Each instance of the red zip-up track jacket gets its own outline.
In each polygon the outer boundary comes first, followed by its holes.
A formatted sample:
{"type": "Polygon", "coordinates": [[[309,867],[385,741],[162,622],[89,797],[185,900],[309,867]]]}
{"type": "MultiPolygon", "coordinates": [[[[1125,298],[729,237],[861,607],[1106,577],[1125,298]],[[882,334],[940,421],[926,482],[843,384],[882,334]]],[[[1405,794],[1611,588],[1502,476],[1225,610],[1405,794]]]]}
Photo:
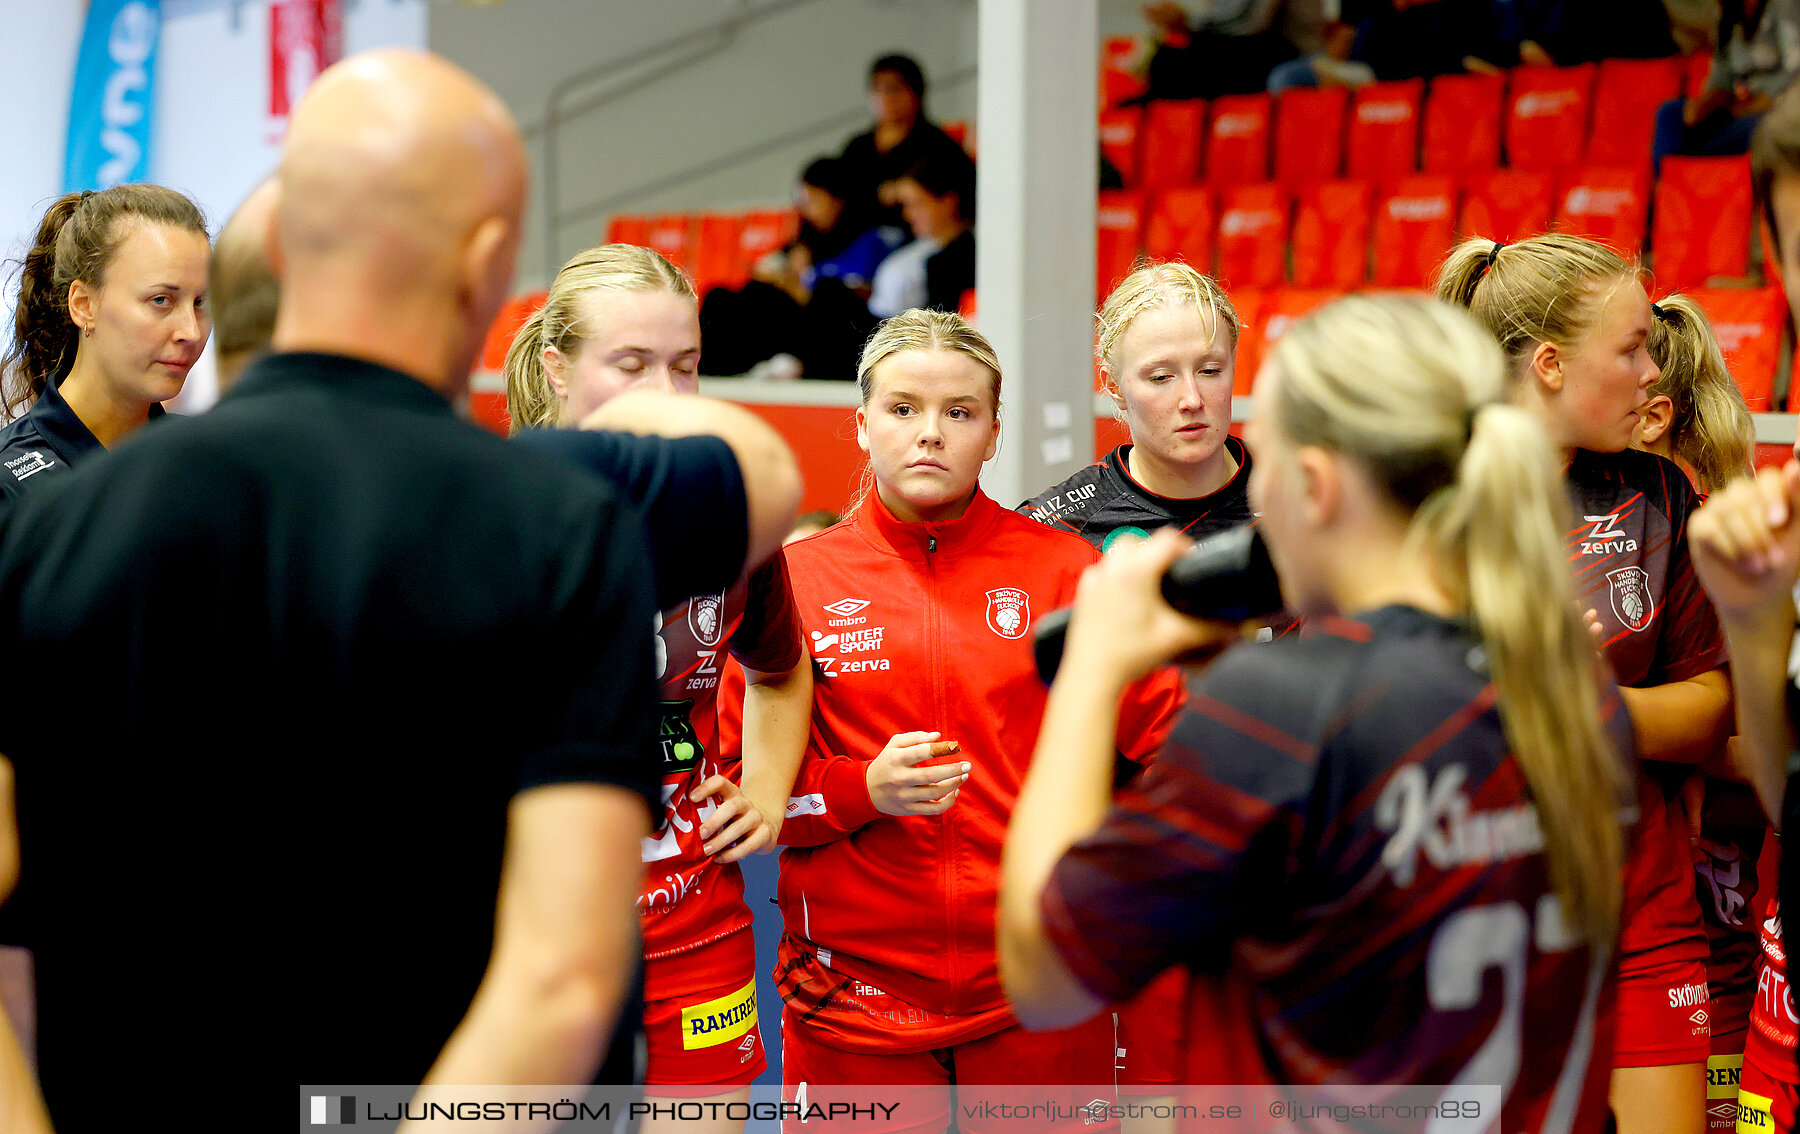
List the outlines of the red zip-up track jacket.
{"type": "MultiPolygon", "coordinates": [[[[1004,1007],[995,954],[995,918],[1001,850],[1012,810],[1037,741],[1047,690],[1035,671],[1031,645],[1035,621],[1072,601],[1081,572],[1099,557],[1085,541],[1000,507],[978,490],[962,518],[941,524],[897,521],[873,492],[847,521],[786,548],[795,601],[817,668],[811,742],[789,802],[778,891],[788,933],[814,946],[822,964],[930,1011],[961,1016],[1004,1007]],[[956,802],[941,816],[886,817],[875,810],[866,785],[866,769],[894,734],[935,730],[961,747],[941,763],[973,765],[956,802]]],[[[1141,764],[1155,753],[1184,698],[1178,673],[1169,667],[1128,689],[1121,711],[1119,751],[1141,764]]]]}

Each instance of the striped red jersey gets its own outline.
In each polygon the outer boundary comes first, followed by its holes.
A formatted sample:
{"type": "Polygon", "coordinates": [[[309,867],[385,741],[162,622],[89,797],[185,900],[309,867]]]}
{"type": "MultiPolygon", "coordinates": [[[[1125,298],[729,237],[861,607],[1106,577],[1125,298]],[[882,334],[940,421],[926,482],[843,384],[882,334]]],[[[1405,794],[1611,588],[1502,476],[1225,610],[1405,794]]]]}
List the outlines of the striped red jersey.
{"type": "MultiPolygon", "coordinates": [[[[1537,813],[1519,765],[1509,751],[1482,649],[1465,625],[1395,605],[1353,619],[1318,619],[1301,636],[1231,650],[1195,681],[1170,741],[1093,836],[1072,847],[1054,870],[1041,902],[1049,934],[1073,973],[1098,997],[1125,999],[1170,963],[1232,971],[1251,985],[1249,1014],[1264,1074],[1275,1083],[1500,1084],[1506,1131],[1596,1129],[1605,1122],[1609,1068],[1611,956],[1597,954],[1569,926],[1551,889],[1537,813]]],[[[1607,724],[1624,753],[1633,743],[1622,703],[1609,685],[1604,692],[1607,724]]],[[[1190,1082],[1208,1082],[1206,1068],[1189,1068],[1190,1082]]]]}
{"type": "MultiPolygon", "coordinates": [[[[1689,679],[1725,663],[1724,639],[1712,607],[1691,567],[1685,527],[1700,497],[1677,465],[1656,455],[1632,450],[1602,454],[1578,449],[1565,477],[1576,523],[1566,541],[1581,603],[1599,617],[1604,654],[1621,686],[1648,687],[1689,679]]],[[[1645,766],[1656,790],[1645,792],[1645,815],[1628,867],[1626,912],[1620,947],[1627,967],[1706,957],[1708,951],[1692,875],[1687,826],[1679,802],[1671,802],[1671,786],[1690,770],[1654,762],[1645,766]]]]}

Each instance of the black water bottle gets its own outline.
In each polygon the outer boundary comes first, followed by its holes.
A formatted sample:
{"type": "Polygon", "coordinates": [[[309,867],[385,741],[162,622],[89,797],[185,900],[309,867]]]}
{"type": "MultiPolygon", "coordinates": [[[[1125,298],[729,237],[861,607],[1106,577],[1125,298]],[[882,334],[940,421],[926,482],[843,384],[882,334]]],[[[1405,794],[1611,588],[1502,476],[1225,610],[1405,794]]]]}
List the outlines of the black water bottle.
{"type": "MultiPolygon", "coordinates": [[[[1226,622],[1242,622],[1271,616],[1284,609],[1278,580],[1260,531],[1250,524],[1220,532],[1201,541],[1170,565],[1161,581],[1161,595],[1173,609],[1193,617],[1226,622]]],[[[1053,612],[1039,623],[1033,646],[1039,674],[1047,684],[1053,680],[1061,661],[1071,612],[1067,607],[1053,612]]]]}

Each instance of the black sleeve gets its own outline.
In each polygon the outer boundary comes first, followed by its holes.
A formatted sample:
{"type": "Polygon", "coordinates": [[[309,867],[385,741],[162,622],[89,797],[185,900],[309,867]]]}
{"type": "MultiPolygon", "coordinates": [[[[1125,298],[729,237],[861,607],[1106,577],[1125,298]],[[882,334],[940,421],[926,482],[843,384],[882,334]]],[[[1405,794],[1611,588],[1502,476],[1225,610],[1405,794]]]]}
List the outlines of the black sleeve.
{"type": "Polygon", "coordinates": [[[743,475],[729,446],[717,437],[659,438],[590,430],[533,430],[520,434],[514,442],[557,454],[615,485],[641,511],[651,547],[658,609],[667,609],[691,595],[717,593],[729,587],[741,573],[748,547],[748,506],[743,475]]]}
{"type": "Polygon", "coordinates": [[[953,313],[959,312],[964,293],[975,286],[975,241],[972,230],[964,233],[926,261],[927,308],[953,313]]]}
{"type": "Polygon", "coordinates": [[[543,600],[546,608],[541,639],[525,654],[542,662],[531,683],[542,710],[529,723],[517,790],[562,783],[603,783],[625,788],[642,797],[651,816],[661,814],[661,770],[655,747],[657,687],[654,671],[654,599],[646,562],[644,529],[633,509],[610,490],[599,500],[590,500],[575,511],[561,541],[543,600]]]}

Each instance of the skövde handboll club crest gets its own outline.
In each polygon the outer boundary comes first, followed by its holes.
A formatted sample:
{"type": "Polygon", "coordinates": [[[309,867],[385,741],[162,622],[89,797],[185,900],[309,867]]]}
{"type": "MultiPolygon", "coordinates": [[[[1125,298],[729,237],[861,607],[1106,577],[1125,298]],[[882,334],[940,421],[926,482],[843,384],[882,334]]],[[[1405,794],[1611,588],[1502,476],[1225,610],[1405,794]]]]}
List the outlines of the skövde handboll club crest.
{"type": "Polygon", "coordinates": [[[988,603],[986,613],[987,625],[999,636],[1008,640],[1022,638],[1029,629],[1031,619],[1028,593],[1015,588],[1000,588],[987,592],[988,603]]]}
{"type": "Polygon", "coordinates": [[[1648,626],[1654,615],[1654,605],[1648,584],[1649,576],[1643,569],[1632,565],[1608,573],[1611,605],[1617,617],[1631,631],[1640,632],[1648,626]]]}
{"type": "Polygon", "coordinates": [[[706,647],[716,646],[722,636],[723,622],[723,594],[696,596],[689,601],[688,620],[691,631],[699,644],[706,647]]]}

